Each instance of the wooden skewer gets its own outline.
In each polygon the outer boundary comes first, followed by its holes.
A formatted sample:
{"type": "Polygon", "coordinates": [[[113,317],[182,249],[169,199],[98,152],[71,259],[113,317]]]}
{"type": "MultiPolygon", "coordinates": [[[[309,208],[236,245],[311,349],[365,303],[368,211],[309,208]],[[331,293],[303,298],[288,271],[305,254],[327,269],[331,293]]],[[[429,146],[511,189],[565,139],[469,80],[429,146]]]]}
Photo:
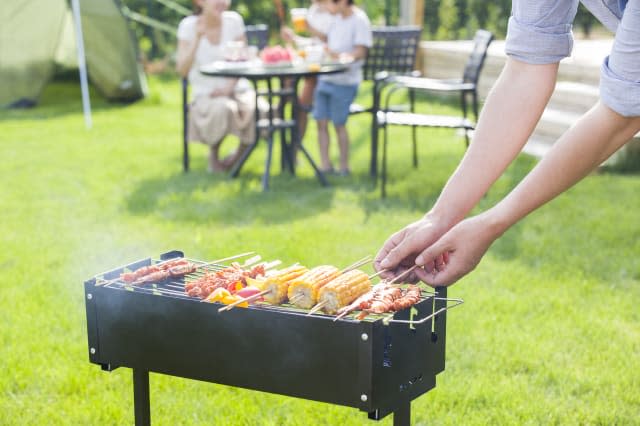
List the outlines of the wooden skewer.
{"type": "Polygon", "coordinates": [[[373,274],[369,276],[369,279],[372,279],[382,274],[383,273],[388,271],[387,269],[383,269],[379,271],[378,272],[373,274]]]}
{"type": "Polygon", "coordinates": [[[280,260],[275,260],[271,262],[266,262],[264,263],[264,267],[265,271],[273,268],[280,265],[283,262],[280,260]]]}
{"type": "Polygon", "coordinates": [[[414,270],[417,266],[418,265],[415,265],[413,266],[397,276],[392,280],[388,282],[388,284],[392,284],[396,282],[401,278],[407,275],[414,270]]]}
{"type": "Polygon", "coordinates": [[[310,316],[324,307],[328,302],[326,299],[325,301],[321,302],[320,302],[313,307],[309,312],[306,316],[310,316]]]}
{"type": "Polygon", "coordinates": [[[345,311],[340,314],[333,320],[334,322],[346,316],[353,311],[345,311]]]}
{"type": "Polygon", "coordinates": [[[253,295],[246,298],[242,298],[230,304],[225,306],[218,309],[218,312],[222,312],[227,311],[232,309],[236,306],[242,303],[247,302],[251,302],[265,295],[271,291],[272,290],[264,290],[259,293],[253,295]]]}
{"type": "Polygon", "coordinates": [[[368,263],[372,260],[370,255],[368,255],[353,264],[348,266],[341,271],[341,274],[343,274],[359,267],[368,263]]]}
{"type": "Polygon", "coordinates": [[[243,257],[248,256],[254,253],[255,252],[247,252],[240,254],[236,255],[225,258],[219,259],[209,262],[197,266],[197,269],[208,266],[220,263],[226,261],[232,260],[243,257]]]}
{"type": "Polygon", "coordinates": [[[263,258],[259,255],[257,255],[245,260],[245,261],[241,266],[242,268],[247,267],[252,265],[260,261],[263,258]]]}
{"type": "Polygon", "coordinates": [[[298,302],[301,299],[305,297],[305,295],[303,294],[297,294],[299,295],[295,295],[293,298],[289,299],[290,302],[294,304],[298,302]]]}

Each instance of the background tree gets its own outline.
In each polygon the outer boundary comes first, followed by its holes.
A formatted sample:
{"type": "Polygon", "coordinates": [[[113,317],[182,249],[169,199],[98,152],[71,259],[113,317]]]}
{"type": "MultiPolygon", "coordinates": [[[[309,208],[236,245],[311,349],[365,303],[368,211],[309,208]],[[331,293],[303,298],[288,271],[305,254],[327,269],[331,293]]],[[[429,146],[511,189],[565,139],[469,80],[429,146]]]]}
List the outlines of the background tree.
{"type": "Polygon", "coordinates": [[[438,12],[439,26],[436,35],[438,39],[456,39],[457,37],[459,27],[458,22],[459,15],[458,13],[457,0],[441,0],[438,12]]]}
{"type": "Polygon", "coordinates": [[[582,33],[585,38],[590,38],[592,30],[598,23],[597,19],[580,3],[579,6],[574,24],[582,33]]]}
{"type": "MultiPolygon", "coordinates": [[[[457,39],[470,39],[478,28],[484,28],[493,32],[497,38],[503,38],[506,33],[508,19],[511,11],[511,0],[424,0],[424,23],[423,38],[428,39],[450,40],[457,39]]],[[[170,5],[177,5],[184,10],[192,10],[192,0],[120,0],[124,7],[175,28],[184,15],[170,5]]],[[[140,49],[144,57],[151,59],[171,55],[175,50],[175,35],[155,29],[131,20],[131,27],[140,42],[140,49]]],[[[274,43],[278,41],[278,30],[279,26],[273,0],[232,0],[231,9],[239,12],[247,24],[266,23],[271,30],[274,43]]],[[[398,24],[400,0],[356,0],[356,4],[363,8],[374,25],[384,25],[386,14],[390,25],[398,24]]],[[[581,4],[575,20],[576,29],[583,33],[588,37],[599,24],[596,20],[581,4]]],[[[293,7],[308,7],[311,0],[282,0],[287,11],[293,7]]]]}

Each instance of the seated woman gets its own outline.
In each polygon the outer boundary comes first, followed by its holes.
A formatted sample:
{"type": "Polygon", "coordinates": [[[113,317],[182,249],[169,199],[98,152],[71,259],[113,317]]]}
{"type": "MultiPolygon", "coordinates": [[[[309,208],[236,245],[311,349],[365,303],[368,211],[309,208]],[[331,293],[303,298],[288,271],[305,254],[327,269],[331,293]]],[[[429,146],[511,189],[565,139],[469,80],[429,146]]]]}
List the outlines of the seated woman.
{"type": "Polygon", "coordinates": [[[209,172],[226,171],[234,164],[253,141],[255,134],[255,94],[246,80],[220,78],[205,76],[198,71],[201,66],[219,60],[224,60],[227,46],[233,43],[246,42],[244,21],[237,12],[227,10],[231,0],[194,0],[195,14],[184,18],[178,26],[177,71],[191,83],[193,101],[190,106],[188,133],[190,141],[199,141],[210,146],[209,163],[209,172]],[[240,141],[239,147],[225,158],[220,160],[220,144],[227,134],[236,135],[240,141]]]}

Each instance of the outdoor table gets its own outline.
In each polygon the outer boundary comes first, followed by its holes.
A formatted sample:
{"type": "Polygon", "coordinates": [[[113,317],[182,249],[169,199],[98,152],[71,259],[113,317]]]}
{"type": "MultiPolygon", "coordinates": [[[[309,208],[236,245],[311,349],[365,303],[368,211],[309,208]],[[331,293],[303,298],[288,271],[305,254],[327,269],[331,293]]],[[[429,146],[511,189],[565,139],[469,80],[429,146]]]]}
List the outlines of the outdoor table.
{"type": "Polygon", "coordinates": [[[349,64],[339,63],[327,63],[312,65],[303,63],[280,65],[266,65],[259,61],[248,63],[216,62],[199,68],[201,73],[209,76],[233,78],[245,78],[253,83],[256,94],[256,125],[255,140],[233,167],[230,175],[235,178],[244,164],[257,145],[262,133],[266,134],[268,149],[262,181],[263,190],[268,190],[273,147],[273,133],[280,130],[282,157],[281,165],[283,169],[287,166],[291,173],[295,176],[295,163],[294,158],[297,148],[301,151],[314,170],[317,178],[323,186],[327,186],[328,182],[322,172],[317,166],[307,150],[301,143],[298,128],[298,113],[299,109],[297,91],[298,82],[305,77],[338,73],[347,70],[349,64]],[[259,98],[266,98],[268,106],[265,119],[260,117],[259,98]],[[285,117],[286,111],[285,106],[287,98],[291,98],[291,106],[289,114],[285,117]],[[291,140],[288,144],[285,135],[286,130],[290,130],[291,140]],[[259,82],[264,82],[266,88],[258,88],[259,82]],[[273,101],[276,97],[280,100],[276,105],[273,101]],[[278,88],[273,82],[279,81],[278,88]]]}

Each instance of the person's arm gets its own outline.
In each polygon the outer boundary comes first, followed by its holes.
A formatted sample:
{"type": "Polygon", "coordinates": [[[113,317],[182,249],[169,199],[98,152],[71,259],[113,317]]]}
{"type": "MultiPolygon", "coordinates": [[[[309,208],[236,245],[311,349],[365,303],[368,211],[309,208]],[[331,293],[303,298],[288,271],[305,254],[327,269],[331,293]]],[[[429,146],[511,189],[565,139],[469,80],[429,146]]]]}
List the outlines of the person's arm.
{"type": "Polygon", "coordinates": [[[337,59],[343,62],[350,62],[355,61],[361,59],[365,59],[367,54],[367,47],[362,45],[357,45],[351,52],[339,53],[332,51],[328,49],[327,50],[328,55],[333,59],[337,59]]]}
{"type": "Polygon", "coordinates": [[[183,77],[187,77],[192,66],[194,61],[195,55],[200,38],[199,37],[192,41],[179,40],[177,49],[176,68],[177,72],[183,77]]]}
{"type": "Polygon", "coordinates": [[[313,37],[315,37],[324,42],[327,42],[327,34],[317,29],[309,23],[307,27],[309,34],[313,37]]]}
{"type": "Polygon", "coordinates": [[[199,43],[204,33],[204,22],[198,17],[196,25],[195,37],[191,40],[179,40],[178,43],[176,58],[176,71],[183,77],[187,77],[195,59],[195,55],[199,45],[199,43]]]}
{"type": "MultiPolygon", "coordinates": [[[[558,64],[531,65],[508,57],[502,73],[488,96],[477,125],[474,138],[458,167],[445,186],[433,208],[420,220],[409,225],[390,237],[377,255],[374,264],[377,270],[389,270],[382,277],[393,278],[413,264],[416,256],[436,241],[447,231],[466,216],[519,153],[533,131],[554,89],[558,64]]],[[[431,260],[443,262],[443,258],[431,260]]]]}
{"type": "Polygon", "coordinates": [[[640,130],[640,117],[624,117],[599,102],[571,128],[565,133],[540,162],[516,187],[510,194],[492,208],[476,216],[462,221],[416,258],[416,265],[429,265],[425,271],[417,269],[419,278],[433,285],[450,285],[475,268],[491,244],[508,229],[528,214],[546,203],[576,183],[593,170],[631,138],[640,130]],[[433,266],[434,260],[440,258],[442,253],[447,253],[446,260],[433,266]]]}
{"type": "Polygon", "coordinates": [[[438,217],[449,218],[447,225],[452,226],[468,214],[495,181],[520,152],[535,128],[554,89],[558,64],[532,65],[509,58],[504,70],[486,101],[472,142],[458,167],[445,186],[431,213],[438,217]]]}
{"type": "MultiPolygon", "coordinates": [[[[212,91],[209,95],[211,97],[215,97],[222,96],[231,97],[235,94],[235,89],[239,80],[238,78],[227,78],[225,86],[219,88],[212,91]]],[[[243,31],[241,34],[234,38],[234,41],[243,42],[243,46],[247,44],[247,39],[246,34],[243,29],[243,31]]],[[[244,29],[244,23],[243,26],[244,29]]]]}

